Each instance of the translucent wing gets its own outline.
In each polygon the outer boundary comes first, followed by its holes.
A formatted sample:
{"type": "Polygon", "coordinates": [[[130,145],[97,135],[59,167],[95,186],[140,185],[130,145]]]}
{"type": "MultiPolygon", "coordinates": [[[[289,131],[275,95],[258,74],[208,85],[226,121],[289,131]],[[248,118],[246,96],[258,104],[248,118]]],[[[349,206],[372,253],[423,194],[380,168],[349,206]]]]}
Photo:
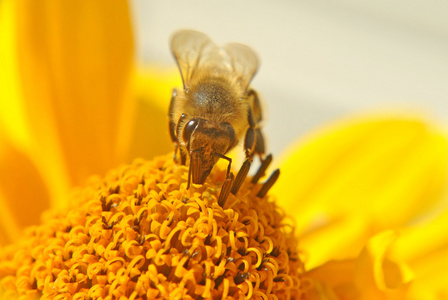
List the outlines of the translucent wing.
{"type": "Polygon", "coordinates": [[[185,87],[192,77],[194,72],[198,66],[201,59],[202,53],[207,52],[205,48],[216,48],[212,41],[203,33],[191,30],[183,30],[174,34],[171,41],[171,47],[173,55],[175,58],[179,68],[184,86],[185,87]]]}
{"type": "Polygon", "coordinates": [[[231,43],[226,45],[222,48],[227,54],[227,59],[228,69],[233,73],[238,76],[245,91],[256,72],[258,68],[258,59],[256,53],[252,49],[245,45],[237,43],[231,43]]]}
{"type": "Polygon", "coordinates": [[[255,52],[245,45],[235,43],[229,44],[223,47],[217,47],[205,34],[191,30],[183,30],[175,34],[172,39],[171,44],[172,51],[178,65],[183,80],[184,88],[189,85],[192,78],[201,71],[206,71],[211,74],[220,75],[227,75],[236,77],[239,81],[243,89],[246,89],[256,72],[258,65],[258,60],[255,52]]]}

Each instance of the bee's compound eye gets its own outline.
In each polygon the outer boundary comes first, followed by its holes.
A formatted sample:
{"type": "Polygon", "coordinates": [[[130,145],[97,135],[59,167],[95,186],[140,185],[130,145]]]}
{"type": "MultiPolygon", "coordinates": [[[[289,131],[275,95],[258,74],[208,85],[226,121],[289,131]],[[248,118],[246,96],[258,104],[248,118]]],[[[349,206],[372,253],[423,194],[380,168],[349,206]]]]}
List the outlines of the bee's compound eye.
{"type": "Polygon", "coordinates": [[[183,138],[185,142],[189,143],[191,136],[194,131],[198,125],[199,123],[197,119],[191,119],[185,126],[183,132],[183,138]]]}

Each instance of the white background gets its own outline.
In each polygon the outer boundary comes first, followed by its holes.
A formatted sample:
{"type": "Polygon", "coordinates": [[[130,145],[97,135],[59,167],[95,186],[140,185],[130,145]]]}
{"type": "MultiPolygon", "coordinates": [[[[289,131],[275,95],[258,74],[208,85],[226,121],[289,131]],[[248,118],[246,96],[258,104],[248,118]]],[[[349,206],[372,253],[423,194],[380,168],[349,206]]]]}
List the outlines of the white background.
{"type": "Polygon", "coordinates": [[[170,1],[132,0],[132,11],[134,15],[138,57],[143,63],[175,66],[168,47],[171,34],[178,29],[187,28],[194,29],[207,33],[216,43],[241,42],[252,47],[259,55],[262,64],[251,85],[261,93],[265,106],[265,130],[271,153],[278,154],[296,139],[312,129],[335,119],[354,113],[382,110],[416,110],[441,122],[448,123],[448,0],[377,0],[373,1],[327,0],[279,1],[257,0],[237,0],[215,1],[207,0],[170,1]]]}

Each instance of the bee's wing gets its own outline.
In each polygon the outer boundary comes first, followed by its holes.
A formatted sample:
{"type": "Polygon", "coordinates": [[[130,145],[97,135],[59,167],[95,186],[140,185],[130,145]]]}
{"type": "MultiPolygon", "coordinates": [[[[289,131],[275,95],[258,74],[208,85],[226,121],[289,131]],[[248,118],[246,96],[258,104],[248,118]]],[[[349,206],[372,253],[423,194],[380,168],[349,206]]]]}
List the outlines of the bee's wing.
{"type": "Polygon", "coordinates": [[[250,48],[244,45],[236,43],[232,43],[222,47],[218,47],[203,33],[191,30],[184,30],[176,33],[173,37],[171,43],[172,52],[177,62],[183,80],[184,88],[186,87],[197,72],[197,70],[207,70],[213,74],[235,76],[238,78],[243,89],[246,90],[258,67],[258,60],[254,51],[250,48]]]}
{"type": "Polygon", "coordinates": [[[258,59],[256,53],[249,47],[245,45],[237,43],[232,43],[225,45],[222,49],[227,53],[226,57],[227,63],[226,61],[227,66],[232,73],[236,75],[233,76],[238,76],[243,89],[246,90],[249,84],[256,72],[258,68],[258,59]]]}
{"type": "Polygon", "coordinates": [[[246,90],[258,67],[258,60],[254,51],[247,46],[237,43],[231,43],[222,47],[218,47],[212,43],[209,47],[204,48],[196,67],[197,69],[206,70],[210,74],[227,76],[235,78],[241,86],[242,90],[246,90]]]}
{"type": "Polygon", "coordinates": [[[182,30],[174,34],[171,41],[171,49],[179,68],[184,86],[185,87],[191,79],[195,71],[198,67],[202,58],[203,54],[210,51],[210,49],[216,48],[215,44],[208,38],[208,36],[200,32],[192,30],[182,30]]]}

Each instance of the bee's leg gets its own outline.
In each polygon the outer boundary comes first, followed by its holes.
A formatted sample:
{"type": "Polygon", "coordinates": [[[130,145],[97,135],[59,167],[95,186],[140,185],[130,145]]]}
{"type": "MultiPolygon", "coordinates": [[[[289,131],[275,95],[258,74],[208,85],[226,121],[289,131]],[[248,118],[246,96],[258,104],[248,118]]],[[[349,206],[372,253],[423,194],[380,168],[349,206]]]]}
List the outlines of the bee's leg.
{"type": "Polygon", "coordinates": [[[231,171],[231,165],[232,159],[228,157],[221,154],[215,152],[214,155],[227,160],[229,162],[226,175],[226,179],[221,189],[218,199],[218,204],[222,207],[224,207],[224,205],[232,188],[235,177],[231,171]]]}
{"type": "Polygon", "coordinates": [[[180,154],[181,158],[180,163],[182,165],[186,165],[187,157],[187,155],[181,150],[180,149],[180,154]]]}
{"type": "Polygon", "coordinates": [[[174,156],[173,158],[175,162],[178,162],[178,159],[177,154],[179,150],[180,156],[180,164],[182,165],[186,165],[187,157],[187,155],[180,147],[179,141],[177,137],[177,133],[181,119],[177,120],[177,121],[173,119],[174,114],[173,112],[175,101],[176,101],[177,91],[176,89],[173,89],[171,101],[170,100],[169,112],[168,117],[169,115],[169,128],[170,136],[175,148],[174,149],[174,156]]]}
{"type": "Polygon", "coordinates": [[[258,129],[255,129],[256,138],[256,142],[254,152],[259,156],[261,161],[263,161],[263,159],[265,152],[265,145],[263,135],[261,129],[257,128],[258,129]]]}
{"type": "MultiPolygon", "coordinates": [[[[171,120],[169,122],[169,126],[170,134],[172,141],[174,145],[174,153],[173,158],[176,163],[178,162],[178,159],[177,154],[179,150],[181,157],[181,161],[184,160],[183,157],[184,156],[181,150],[180,151],[180,146],[176,136],[175,133],[176,124],[171,120]]],[[[185,164],[185,160],[182,164],[183,165],[185,164]]]]}
{"type": "Polygon", "coordinates": [[[258,193],[257,192],[257,197],[262,198],[266,195],[269,190],[274,184],[277,180],[280,174],[280,170],[278,169],[276,169],[271,175],[268,179],[262,186],[258,193]]]}
{"type": "Polygon", "coordinates": [[[231,175],[227,178],[226,179],[222,186],[218,199],[218,204],[222,207],[224,207],[224,205],[229,195],[230,190],[233,184],[234,178],[233,172],[229,174],[231,175]]]}
{"type": "Polygon", "coordinates": [[[252,183],[257,183],[261,177],[265,176],[265,172],[272,160],[272,155],[270,154],[266,157],[264,157],[265,153],[266,153],[265,148],[265,144],[263,134],[261,128],[261,124],[263,120],[261,103],[257,94],[256,90],[250,90],[248,93],[249,104],[250,104],[253,112],[254,118],[256,125],[255,133],[256,137],[256,142],[254,152],[259,156],[261,163],[260,167],[255,175],[252,180],[252,183]]]}
{"type": "Polygon", "coordinates": [[[248,93],[248,100],[253,116],[255,132],[255,145],[254,152],[259,156],[261,161],[263,162],[263,158],[265,153],[265,145],[263,135],[260,126],[263,120],[261,104],[257,92],[251,88],[248,93]]]}
{"type": "Polygon", "coordinates": [[[176,133],[177,121],[176,123],[173,119],[173,110],[175,101],[177,94],[177,90],[173,89],[169,107],[169,111],[168,115],[169,119],[169,130],[171,139],[175,147],[174,150],[174,156],[173,158],[176,163],[177,161],[177,153],[179,150],[179,144],[176,133]]]}
{"type": "Polygon", "coordinates": [[[232,187],[231,192],[234,195],[236,195],[245,179],[250,169],[251,164],[251,160],[250,159],[246,159],[236,176],[235,181],[232,187]]]}
{"type": "Polygon", "coordinates": [[[259,168],[253,178],[251,182],[254,184],[258,183],[259,179],[265,175],[266,170],[269,166],[272,161],[272,154],[270,154],[265,158],[263,159],[259,168]]]}
{"type": "Polygon", "coordinates": [[[256,91],[251,89],[247,94],[249,106],[248,113],[248,119],[249,127],[246,133],[244,144],[246,159],[236,177],[231,191],[234,195],[237,193],[248,174],[253,158],[254,153],[259,156],[262,164],[252,182],[256,183],[264,174],[272,159],[272,156],[269,156],[265,159],[263,159],[265,152],[265,145],[263,135],[260,126],[262,119],[262,111],[260,102],[256,91]]]}
{"type": "Polygon", "coordinates": [[[201,159],[200,152],[196,152],[194,151],[190,153],[190,163],[188,177],[187,190],[188,190],[191,184],[191,180],[192,176],[196,176],[196,175],[198,171],[201,167],[201,159]]]}
{"type": "Polygon", "coordinates": [[[256,124],[254,120],[254,116],[251,108],[249,105],[248,115],[248,119],[249,127],[246,132],[244,143],[245,154],[246,156],[246,160],[250,160],[252,162],[254,150],[255,150],[256,142],[256,124]]]}
{"type": "Polygon", "coordinates": [[[191,184],[192,169],[193,165],[192,167],[193,158],[191,156],[190,161],[190,163],[188,175],[187,186],[187,190],[189,189],[191,184]]]}
{"type": "Polygon", "coordinates": [[[252,89],[250,89],[247,94],[249,104],[252,110],[253,115],[255,123],[258,124],[262,121],[262,113],[261,104],[258,95],[256,91],[252,89]]]}
{"type": "Polygon", "coordinates": [[[249,127],[245,136],[244,146],[245,150],[246,159],[240,169],[235,179],[235,181],[232,187],[231,193],[236,195],[240,188],[242,184],[246,178],[253,160],[253,155],[256,143],[256,133],[254,117],[252,111],[249,105],[248,121],[249,127]]]}
{"type": "Polygon", "coordinates": [[[229,163],[227,168],[226,179],[230,177],[231,166],[232,160],[231,158],[216,152],[212,153],[216,156],[218,156],[220,158],[227,160],[229,163]]]}

